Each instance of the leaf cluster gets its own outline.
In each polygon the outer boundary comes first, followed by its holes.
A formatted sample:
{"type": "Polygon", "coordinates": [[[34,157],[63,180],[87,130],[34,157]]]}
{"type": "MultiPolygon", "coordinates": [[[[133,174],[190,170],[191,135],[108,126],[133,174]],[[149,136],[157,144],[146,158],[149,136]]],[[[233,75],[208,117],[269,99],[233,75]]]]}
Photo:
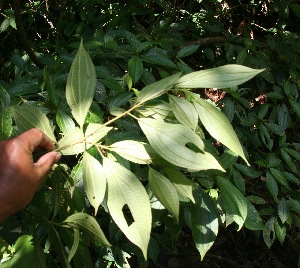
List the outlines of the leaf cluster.
{"type": "MultiPolygon", "coordinates": [[[[35,2],[22,6],[27,12],[23,19],[27,27],[29,38],[34,32],[41,38],[34,44],[45,67],[41,70],[32,64],[26,52],[19,47],[14,47],[13,57],[7,58],[10,53],[0,53],[6,63],[1,71],[0,92],[0,139],[7,139],[33,127],[38,127],[52,139],[63,156],[62,161],[54,167],[44,185],[20,217],[13,217],[3,224],[0,243],[7,249],[2,259],[7,260],[7,265],[18,263],[16,252],[33,257],[39,266],[93,267],[96,262],[104,267],[111,265],[122,267],[128,265],[130,255],[135,255],[141,267],[148,265],[145,259],[155,262],[162,248],[177,252],[176,242],[183,228],[188,227],[202,259],[214,243],[220,227],[235,223],[238,229],[247,228],[260,234],[269,248],[277,238],[282,244],[295,227],[300,227],[299,167],[300,153],[298,126],[300,114],[298,87],[300,79],[298,25],[290,20],[299,18],[299,5],[293,1],[263,1],[237,6],[229,0],[225,6],[219,1],[193,1],[171,4],[167,1],[132,1],[128,3],[78,0],[74,1],[57,1],[57,5],[35,2]],[[16,236],[11,236],[11,231],[18,227],[23,231],[16,236]],[[41,22],[40,27],[35,28],[36,23],[41,22]]],[[[16,39],[13,9],[5,5],[5,16],[0,29],[7,41],[16,39]]]]}

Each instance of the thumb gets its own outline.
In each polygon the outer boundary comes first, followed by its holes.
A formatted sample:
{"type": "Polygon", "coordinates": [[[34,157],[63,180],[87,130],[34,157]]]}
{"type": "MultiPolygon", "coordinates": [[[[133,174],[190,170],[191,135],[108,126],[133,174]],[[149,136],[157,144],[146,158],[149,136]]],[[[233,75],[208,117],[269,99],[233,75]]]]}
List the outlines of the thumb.
{"type": "Polygon", "coordinates": [[[57,152],[49,152],[38,159],[38,160],[35,164],[38,173],[40,177],[44,177],[51,169],[54,164],[61,158],[61,154],[57,152]]]}

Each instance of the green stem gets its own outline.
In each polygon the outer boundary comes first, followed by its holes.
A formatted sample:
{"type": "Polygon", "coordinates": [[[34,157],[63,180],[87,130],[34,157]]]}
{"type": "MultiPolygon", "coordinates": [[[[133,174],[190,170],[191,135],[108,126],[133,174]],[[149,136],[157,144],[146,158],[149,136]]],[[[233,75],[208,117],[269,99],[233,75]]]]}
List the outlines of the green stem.
{"type": "Polygon", "coordinates": [[[53,151],[58,152],[59,152],[65,149],[73,146],[77,144],[85,142],[87,138],[93,135],[102,128],[111,124],[117,120],[127,115],[131,115],[132,116],[130,113],[141,105],[143,103],[137,103],[128,110],[121,114],[108,121],[102,125],[96,130],[92,132],[84,137],[64,146],[58,148],[53,151]]]}

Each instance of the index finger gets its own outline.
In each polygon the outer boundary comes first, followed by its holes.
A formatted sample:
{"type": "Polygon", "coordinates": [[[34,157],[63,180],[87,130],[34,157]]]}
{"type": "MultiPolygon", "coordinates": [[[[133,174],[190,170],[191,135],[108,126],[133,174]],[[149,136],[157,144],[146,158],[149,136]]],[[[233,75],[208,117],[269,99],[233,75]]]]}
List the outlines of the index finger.
{"type": "Polygon", "coordinates": [[[38,147],[40,147],[46,150],[47,150],[51,151],[55,149],[55,147],[53,143],[48,136],[41,131],[41,130],[34,128],[35,129],[31,129],[25,132],[15,139],[18,139],[28,144],[30,146],[28,146],[31,152],[32,152],[38,147]]]}

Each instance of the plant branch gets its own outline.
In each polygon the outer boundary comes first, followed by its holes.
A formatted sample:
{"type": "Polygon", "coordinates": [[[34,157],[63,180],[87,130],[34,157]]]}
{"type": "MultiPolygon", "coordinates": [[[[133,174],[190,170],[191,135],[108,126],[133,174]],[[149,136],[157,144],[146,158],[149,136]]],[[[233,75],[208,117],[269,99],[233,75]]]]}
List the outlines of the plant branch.
{"type": "Polygon", "coordinates": [[[117,120],[127,115],[132,111],[139,107],[142,103],[137,103],[128,110],[121,114],[108,121],[102,125],[96,130],[90,133],[84,137],[64,146],[58,148],[53,151],[58,152],[59,152],[63,150],[73,146],[77,144],[85,142],[87,138],[93,135],[102,128],[107,126],[111,124],[117,120]]]}
{"type": "Polygon", "coordinates": [[[203,38],[193,41],[188,41],[184,43],[185,47],[187,45],[198,45],[202,46],[207,45],[218,43],[222,43],[228,41],[230,37],[225,36],[222,36],[218,37],[209,37],[203,38]]]}

